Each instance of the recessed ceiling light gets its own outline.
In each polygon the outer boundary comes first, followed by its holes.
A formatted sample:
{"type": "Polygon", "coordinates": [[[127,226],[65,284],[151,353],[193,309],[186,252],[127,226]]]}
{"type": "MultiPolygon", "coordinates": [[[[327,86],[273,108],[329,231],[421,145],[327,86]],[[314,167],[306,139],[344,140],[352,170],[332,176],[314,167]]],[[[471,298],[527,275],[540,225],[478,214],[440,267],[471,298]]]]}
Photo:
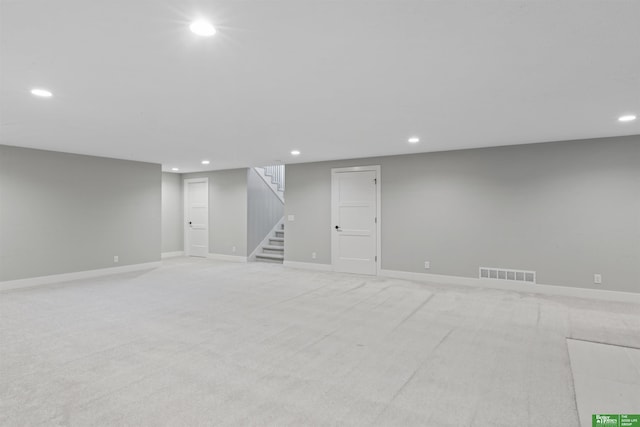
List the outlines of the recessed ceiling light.
{"type": "Polygon", "coordinates": [[[194,33],[198,35],[206,37],[213,36],[216,32],[216,31],[212,24],[205,20],[199,20],[192,22],[189,28],[194,33]]]}
{"type": "Polygon", "coordinates": [[[302,153],[298,150],[292,150],[291,153],[291,155],[296,156],[300,155],[302,153]]]}
{"type": "Polygon", "coordinates": [[[179,168],[174,167],[170,169],[173,171],[179,171],[179,168]]]}
{"type": "Polygon", "coordinates": [[[204,165],[206,165],[210,164],[210,161],[208,160],[202,160],[202,162],[200,162],[204,165]]]}
{"type": "Polygon", "coordinates": [[[618,121],[623,122],[627,122],[632,121],[636,119],[636,116],[634,115],[625,115],[618,118],[618,121]]]}
{"type": "Polygon", "coordinates": [[[410,137],[408,140],[409,143],[414,144],[419,142],[421,140],[417,137],[410,137]]]}
{"type": "Polygon", "coordinates": [[[32,94],[39,97],[52,97],[52,92],[49,91],[45,89],[37,88],[35,88],[31,90],[31,94],[32,94]]]}

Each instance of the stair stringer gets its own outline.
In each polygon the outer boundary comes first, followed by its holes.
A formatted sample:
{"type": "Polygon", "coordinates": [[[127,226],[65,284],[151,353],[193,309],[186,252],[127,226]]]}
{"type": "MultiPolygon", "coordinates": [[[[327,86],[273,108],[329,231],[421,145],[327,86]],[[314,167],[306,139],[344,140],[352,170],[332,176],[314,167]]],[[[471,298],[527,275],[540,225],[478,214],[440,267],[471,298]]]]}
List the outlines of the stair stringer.
{"type": "Polygon", "coordinates": [[[267,245],[271,237],[275,236],[275,231],[281,229],[284,224],[285,217],[283,216],[274,226],[248,257],[248,261],[256,261],[256,255],[262,250],[262,246],[267,245]]]}

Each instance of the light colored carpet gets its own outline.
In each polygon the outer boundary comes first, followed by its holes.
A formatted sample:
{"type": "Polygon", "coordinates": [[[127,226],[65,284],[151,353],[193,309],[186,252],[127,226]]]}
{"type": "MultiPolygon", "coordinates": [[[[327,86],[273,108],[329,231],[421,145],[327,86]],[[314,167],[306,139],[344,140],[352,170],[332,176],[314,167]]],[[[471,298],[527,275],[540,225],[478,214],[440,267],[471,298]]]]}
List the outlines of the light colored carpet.
{"type": "Polygon", "coordinates": [[[592,414],[637,414],[640,410],[640,349],[602,344],[585,341],[569,339],[567,343],[570,357],[579,416],[582,426],[592,426],[592,414]]]}
{"type": "Polygon", "coordinates": [[[575,426],[579,424],[566,337],[640,347],[640,309],[638,305],[530,295],[494,290],[414,283],[400,280],[289,269],[275,264],[237,264],[182,258],[165,261],[162,267],[151,271],[0,292],[0,424],[7,426],[36,425],[128,425],[133,426],[266,425],[301,425],[575,426]]]}

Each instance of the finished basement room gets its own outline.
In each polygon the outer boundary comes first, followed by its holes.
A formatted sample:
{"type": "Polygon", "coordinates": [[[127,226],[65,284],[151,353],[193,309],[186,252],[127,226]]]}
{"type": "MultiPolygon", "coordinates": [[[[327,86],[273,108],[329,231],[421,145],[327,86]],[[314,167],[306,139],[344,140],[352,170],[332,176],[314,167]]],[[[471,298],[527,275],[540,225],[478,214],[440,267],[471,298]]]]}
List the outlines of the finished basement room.
{"type": "Polygon", "coordinates": [[[0,426],[474,426],[640,426],[640,118],[640,1],[410,0],[396,1],[260,0],[87,2],[78,0],[3,0],[0,4],[0,426]]]}

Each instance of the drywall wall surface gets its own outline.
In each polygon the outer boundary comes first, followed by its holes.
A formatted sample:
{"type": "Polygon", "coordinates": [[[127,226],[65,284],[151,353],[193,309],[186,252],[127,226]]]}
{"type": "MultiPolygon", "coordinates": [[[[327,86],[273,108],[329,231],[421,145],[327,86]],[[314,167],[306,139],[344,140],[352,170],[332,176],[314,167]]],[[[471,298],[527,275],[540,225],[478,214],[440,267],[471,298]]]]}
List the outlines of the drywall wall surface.
{"type": "Polygon", "coordinates": [[[184,213],[183,199],[182,197],[183,187],[181,175],[172,173],[162,172],[162,179],[162,253],[183,251],[184,243],[184,223],[183,219],[184,213]]]}
{"type": "Polygon", "coordinates": [[[154,164],[0,145],[0,280],[11,280],[151,262],[160,260],[161,244],[161,166],[154,164]],[[114,262],[114,256],[118,256],[118,263],[114,262]]]}
{"type": "Polygon", "coordinates": [[[253,168],[249,168],[247,180],[248,191],[247,195],[248,199],[248,209],[247,250],[250,255],[284,215],[284,204],[280,199],[253,168]]]}
{"type": "Polygon", "coordinates": [[[295,222],[286,222],[285,261],[331,264],[331,168],[364,165],[381,165],[381,232],[383,269],[471,277],[478,277],[479,266],[521,269],[537,271],[537,283],[634,292],[640,292],[640,136],[606,138],[348,160],[286,165],[286,215],[295,215],[295,222]],[[594,284],[595,273],[602,275],[603,284],[594,284]],[[431,269],[424,270],[424,261],[430,261],[431,269]],[[317,258],[311,259],[311,252],[316,252],[317,258]]]}
{"type": "Polygon", "coordinates": [[[247,168],[228,170],[183,174],[182,179],[208,177],[209,181],[209,253],[247,257],[247,168]]]}

